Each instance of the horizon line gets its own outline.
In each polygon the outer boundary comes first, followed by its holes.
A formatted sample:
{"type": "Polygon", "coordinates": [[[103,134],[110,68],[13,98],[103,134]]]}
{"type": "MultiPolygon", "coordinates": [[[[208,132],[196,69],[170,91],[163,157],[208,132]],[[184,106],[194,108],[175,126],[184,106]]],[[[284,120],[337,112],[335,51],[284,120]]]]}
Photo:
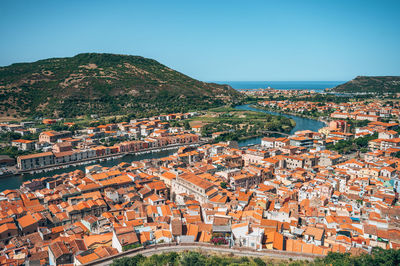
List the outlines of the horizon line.
{"type": "Polygon", "coordinates": [[[209,80],[205,82],[344,82],[347,80],[209,80]]]}

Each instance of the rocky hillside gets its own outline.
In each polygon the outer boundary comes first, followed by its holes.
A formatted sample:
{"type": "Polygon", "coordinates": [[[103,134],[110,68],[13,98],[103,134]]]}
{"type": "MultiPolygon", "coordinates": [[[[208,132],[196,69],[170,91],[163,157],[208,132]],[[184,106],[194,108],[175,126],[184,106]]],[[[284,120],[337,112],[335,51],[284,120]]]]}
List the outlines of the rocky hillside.
{"type": "Polygon", "coordinates": [[[229,86],[203,82],[196,80],[169,68],[154,60],[136,56],[108,54],[85,53],[69,58],[55,58],[43,60],[32,63],[20,63],[0,68],[0,116],[23,117],[45,116],[56,117],[72,117],[90,114],[106,115],[167,112],[179,112],[217,106],[227,103],[236,102],[241,95],[229,86]]]}
{"type": "Polygon", "coordinates": [[[391,93],[396,92],[400,92],[400,76],[358,76],[352,80],[338,86],[332,89],[333,91],[340,92],[349,92],[353,93],[358,92],[389,92],[391,93]]]}

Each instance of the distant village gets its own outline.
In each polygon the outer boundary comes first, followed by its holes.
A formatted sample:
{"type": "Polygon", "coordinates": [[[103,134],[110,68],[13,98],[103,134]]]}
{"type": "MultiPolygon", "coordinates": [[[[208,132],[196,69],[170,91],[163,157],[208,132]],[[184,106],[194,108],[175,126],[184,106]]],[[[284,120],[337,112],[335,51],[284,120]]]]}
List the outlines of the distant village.
{"type": "Polygon", "coordinates": [[[269,88],[250,89],[246,89],[238,90],[242,93],[248,96],[254,96],[259,97],[268,96],[281,95],[291,97],[302,96],[307,94],[311,94],[311,95],[319,93],[314,90],[304,89],[290,89],[284,90],[280,89],[276,89],[268,87],[269,88]]]}
{"type": "MultiPolygon", "coordinates": [[[[0,193],[0,264],[11,265],[33,264],[44,265],[66,264],[83,265],[114,257],[138,248],[169,243],[179,245],[188,243],[243,248],[249,250],[285,251],[295,254],[325,255],[332,251],[359,254],[370,252],[374,247],[400,249],[400,208],[399,204],[400,172],[399,104],[389,105],[381,101],[317,105],[311,102],[263,101],[260,105],[298,113],[315,108],[330,114],[326,126],[316,132],[309,130],[297,131],[292,136],[264,137],[259,145],[240,147],[234,142],[207,143],[201,136],[201,127],[197,126],[190,129],[171,126],[171,120],[183,120],[196,115],[195,113],[169,115],[86,128],[72,135],[70,131],[41,131],[38,140],[14,140],[11,145],[26,151],[38,151],[32,154],[19,156],[16,163],[19,171],[32,171],[89,160],[153,149],[176,147],[178,151],[168,157],[123,163],[110,167],[93,164],[86,166],[84,171],[78,170],[27,181],[18,189],[9,189],[0,193]],[[366,137],[366,150],[343,154],[327,147],[346,141],[353,141],[366,137]],[[118,140],[111,146],[100,145],[98,139],[105,137],[118,140]],[[128,135],[131,140],[118,141],[119,137],[128,135]],[[364,121],[363,125],[354,125],[351,120],[364,121]]],[[[0,124],[0,130],[17,132],[24,134],[36,130],[28,124],[0,124]]],[[[56,123],[51,118],[42,123],[56,123]]]]}
{"type": "Polygon", "coordinates": [[[371,101],[367,103],[363,101],[344,103],[335,103],[331,102],[323,103],[304,101],[297,101],[295,102],[286,100],[284,101],[265,101],[259,102],[259,105],[283,111],[302,114],[303,113],[315,111],[321,115],[326,114],[332,119],[351,119],[361,121],[367,120],[373,122],[380,121],[384,119],[393,119],[398,120],[400,116],[400,102],[391,102],[391,105],[387,104],[383,101],[371,101]]]}

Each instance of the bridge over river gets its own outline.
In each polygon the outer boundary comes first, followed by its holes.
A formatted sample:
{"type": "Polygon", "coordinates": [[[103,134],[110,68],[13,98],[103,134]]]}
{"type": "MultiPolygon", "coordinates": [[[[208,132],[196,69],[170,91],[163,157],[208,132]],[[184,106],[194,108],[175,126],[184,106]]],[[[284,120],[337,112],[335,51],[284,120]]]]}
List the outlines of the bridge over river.
{"type": "Polygon", "coordinates": [[[262,133],[265,135],[273,134],[277,134],[286,136],[290,136],[290,134],[276,131],[263,131],[262,133]]]}

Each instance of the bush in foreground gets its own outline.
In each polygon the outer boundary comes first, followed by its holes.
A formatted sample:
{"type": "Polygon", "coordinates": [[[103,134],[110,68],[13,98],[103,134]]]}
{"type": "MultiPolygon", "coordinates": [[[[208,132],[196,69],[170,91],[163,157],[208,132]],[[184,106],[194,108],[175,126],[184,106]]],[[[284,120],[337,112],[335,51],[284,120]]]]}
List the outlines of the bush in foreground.
{"type": "Polygon", "coordinates": [[[137,255],[133,257],[125,257],[118,259],[114,260],[112,266],[134,266],[139,265],[141,266],[166,265],[199,266],[233,265],[242,265],[257,266],[266,265],[264,261],[260,258],[238,257],[230,257],[210,255],[205,255],[198,252],[189,251],[180,253],[173,252],[160,254],[156,254],[149,257],[145,257],[142,255],[137,255]]]}
{"type": "Polygon", "coordinates": [[[304,266],[308,265],[313,266],[333,265],[331,266],[345,266],[358,265],[362,266],[389,265],[400,265],[400,250],[384,250],[380,248],[375,248],[371,254],[364,254],[357,256],[352,256],[348,253],[330,253],[323,258],[319,258],[312,261],[306,261],[276,260],[270,260],[267,262],[258,257],[237,257],[210,255],[205,255],[201,253],[192,251],[179,253],[173,252],[153,255],[149,257],[145,257],[142,255],[137,255],[133,257],[124,257],[113,261],[112,266],[134,266],[138,265],[143,266],[151,266],[155,265],[160,266],[165,265],[196,266],[239,265],[248,266],[279,265],[304,266]]]}

